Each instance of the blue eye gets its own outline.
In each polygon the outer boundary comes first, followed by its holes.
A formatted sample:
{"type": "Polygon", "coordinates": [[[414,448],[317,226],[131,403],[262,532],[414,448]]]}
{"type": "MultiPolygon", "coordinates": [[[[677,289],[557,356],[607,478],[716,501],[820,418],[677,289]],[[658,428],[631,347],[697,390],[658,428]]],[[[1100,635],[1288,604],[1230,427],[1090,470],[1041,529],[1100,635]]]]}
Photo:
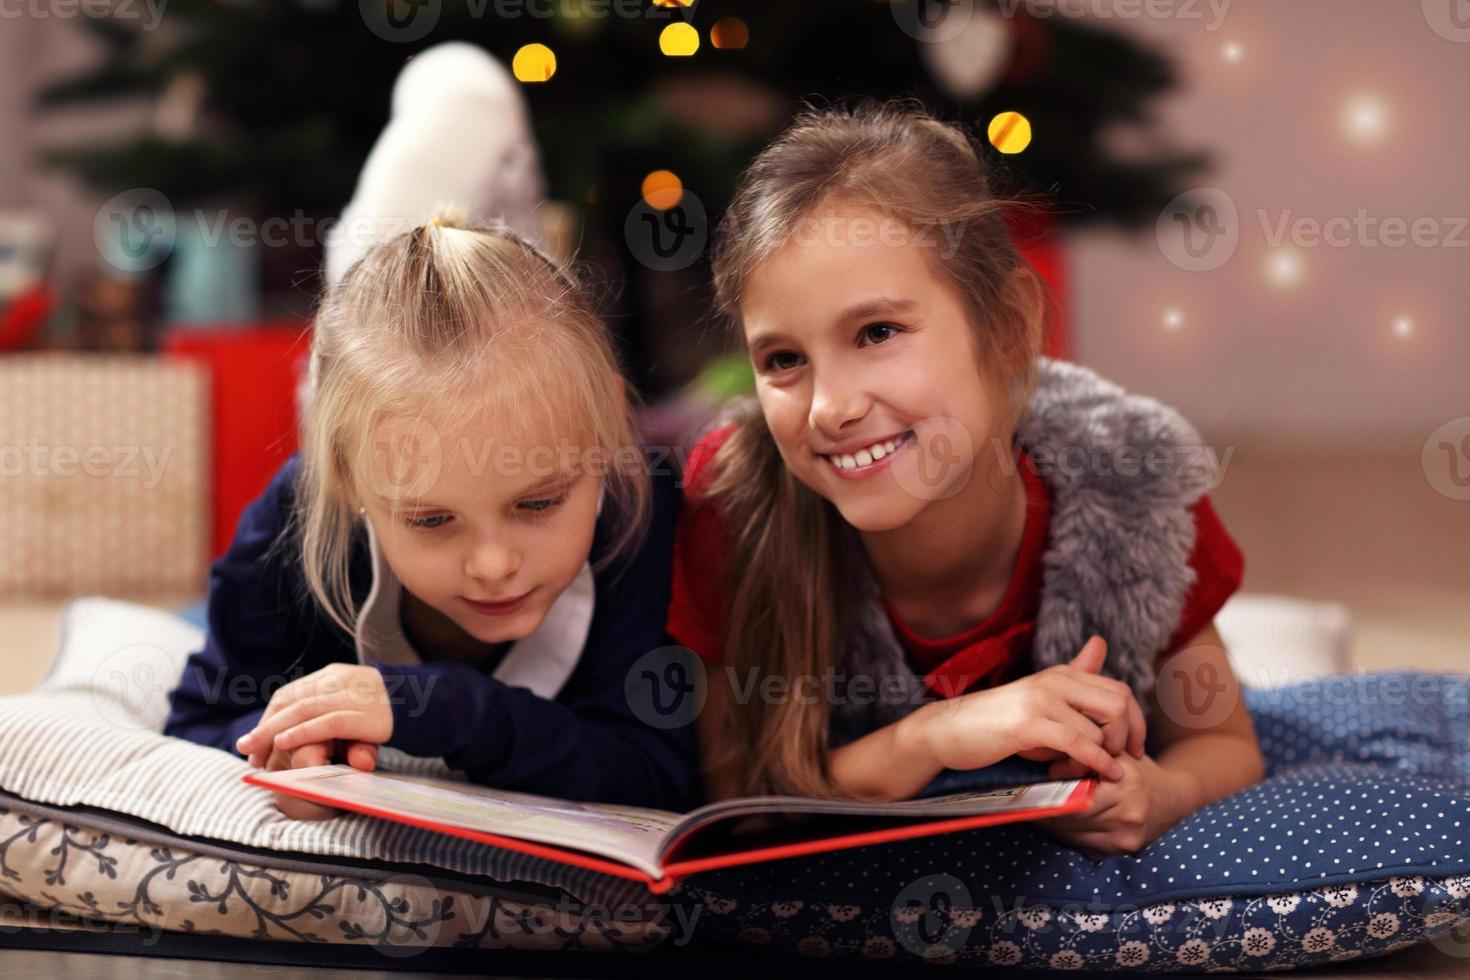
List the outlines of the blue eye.
{"type": "Polygon", "coordinates": [[[404,520],[409,527],[425,530],[430,530],[442,527],[451,520],[450,516],[441,514],[421,518],[411,517],[404,520]]]}
{"type": "Polygon", "coordinates": [[[523,501],[518,506],[522,509],[534,513],[541,513],[564,503],[568,496],[566,492],[551,498],[545,498],[523,501]]]}

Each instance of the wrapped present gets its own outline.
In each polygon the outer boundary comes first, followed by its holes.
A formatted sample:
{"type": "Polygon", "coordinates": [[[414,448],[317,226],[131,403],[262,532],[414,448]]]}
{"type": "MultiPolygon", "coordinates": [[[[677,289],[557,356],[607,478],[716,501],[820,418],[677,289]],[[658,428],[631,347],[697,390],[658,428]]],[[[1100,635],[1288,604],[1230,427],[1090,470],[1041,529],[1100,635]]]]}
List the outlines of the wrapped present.
{"type": "Polygon", "coordinates": [[[173,331],[166,336],[161,347],[169,356],[202,365],[208,374],[213,409],[211,425],[212,458],[210,476],[212,513],[211,555],[221,555],[229,545],[241,512],[265,487],[274,473],[297,446],[298,426],[296,392],[305,375],[310,347],[305,321],[281,321],[242,328],[173,331]]]}
{"type": "Polygon", "coordinates": [[[63,595],[85,592],[117,594],[195,593],[203,589],[208,551],[208,388],[206,372],[196,365],[137,355],[39,353],[0,358],[0,595],[63,595]]]}

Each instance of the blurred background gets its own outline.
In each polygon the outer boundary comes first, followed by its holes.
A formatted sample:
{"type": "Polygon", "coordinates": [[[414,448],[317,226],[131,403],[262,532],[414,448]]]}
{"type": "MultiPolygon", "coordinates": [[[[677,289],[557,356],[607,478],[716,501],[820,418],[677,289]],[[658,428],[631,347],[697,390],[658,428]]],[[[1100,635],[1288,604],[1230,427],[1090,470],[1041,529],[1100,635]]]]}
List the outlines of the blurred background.
{"type": "Polygon", "coordinates": [[[175,607],[203,596],[209,561],[227,546],[238,514],[295,446],[296,402],[315,297],[326,276],[385,230],[364,215],[418,224],[436,199],[466,195],[589,272],[646,399],[652,441],[685,441],[721,399],[749,384],[745,361],[709,314],[707,240],[744,166],[799,108],[868,96],[909,98],[969,127],[985,148],[998,191],[1047,205],[1010,228],[1057,301],[1046,349],[1182,410],[1222,460],[1215,505],[1246,553],[1244,600],[1232,610],[1242,643],[1293,637],[1337,669],[1470,669],[1470,186],[1462,177],[1470,157],[1470,7],[1462,0],[992,0],[742,0],[8,0],[0,14],[0,641],[0,691],[29,690],[48,661],[65,598],[100,592],[175,607]],[[475,73],[479,102],[441,102],[466,73],[475,73]],[[417,174],[410,187],[373,180],[394,166],[417,174]]]}

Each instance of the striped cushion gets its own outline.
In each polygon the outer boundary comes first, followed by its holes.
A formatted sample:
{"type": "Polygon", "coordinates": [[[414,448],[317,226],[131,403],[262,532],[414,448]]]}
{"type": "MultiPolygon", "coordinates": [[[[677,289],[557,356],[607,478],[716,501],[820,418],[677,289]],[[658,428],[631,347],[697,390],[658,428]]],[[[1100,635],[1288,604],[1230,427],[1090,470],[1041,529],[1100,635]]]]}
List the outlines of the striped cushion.
{"type": "MultiPolygon", "coordinates": [[[[0,698],[0,789],[38,803],[97,807],[159,824],[178,834],[273,850],[374,862],[412,863],[506,881],[527,881],[558,888],[587,903],[625,904],[648,898],[641,884],[361,815],[345,815],[326,821],[294,821],[279,812],[269,792],[243,784],[241,778],[251,767],[236,755],[161,735],[168,690],[200,633],[174,616],[131,604],[96,598],[72,601],[63,616],[62,650],[38,693],[0,698]]],[[[385,768],[446,774],[442,761],[411,758],[386,749],[380,759],[385,768]]]]}

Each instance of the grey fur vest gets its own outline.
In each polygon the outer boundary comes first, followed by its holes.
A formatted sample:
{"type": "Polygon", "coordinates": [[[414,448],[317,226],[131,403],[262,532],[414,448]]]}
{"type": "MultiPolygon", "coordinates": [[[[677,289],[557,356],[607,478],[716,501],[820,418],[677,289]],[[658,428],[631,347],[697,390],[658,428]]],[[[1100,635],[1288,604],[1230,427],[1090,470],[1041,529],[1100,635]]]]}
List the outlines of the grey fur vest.
{"type": "MultiPolygon", "coordinates": [[[[1038,362],[1038,384],[1017,434],[1017,442],[1029,452],[1052,497],[1047,543],[1043,553],[1043,584],[1032,654],[1033,670],[1070,662],[1093,633],[1101,635],[1109,646],[1103,674],[1128,682],[1142,704],[1155,683],[1154,663],[1177,628],[1194,575],[1188,561],[1197,535],[1190,508],[1214,483],[1217,462],[1191,425],[1172,409],[1152,399],[1128,393],[1084,367],[1042,357],[1038,362]]],[[[831,743],[834,747],[902,717],[926,700],[924,685],[909,666],[881,604],[875,580],[865,566],[859,633],[846,651],[840,674],[847,679],[867,677],[866,696],[840,692],[833,709],[831,743]]]]}

